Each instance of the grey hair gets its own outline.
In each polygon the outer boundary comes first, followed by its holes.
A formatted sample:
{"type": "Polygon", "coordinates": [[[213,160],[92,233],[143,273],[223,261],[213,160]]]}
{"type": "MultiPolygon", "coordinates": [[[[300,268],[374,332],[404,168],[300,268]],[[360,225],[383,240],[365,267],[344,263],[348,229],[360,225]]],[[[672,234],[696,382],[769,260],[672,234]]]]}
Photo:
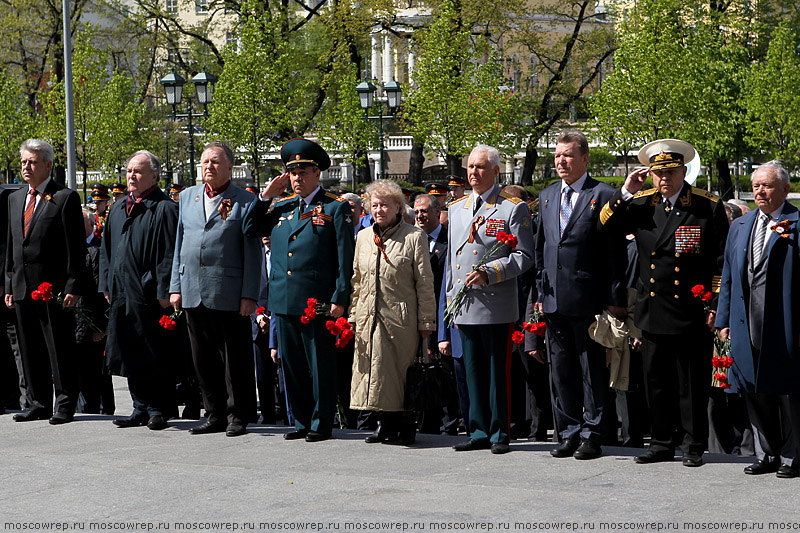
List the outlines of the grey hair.
{"type": "Polygon", "coordinates": [[[765,168],[769,169],[773,169],[775,173],[782,181],[786,185],[790,185],[790,178],[788,173],[781,159],[775,159],[761,165],[754,173],[759,171],[765,168]]]}
{"type": "Polygon", "coordinates": [[[37,139],[27,139],[22,144],[20,148],[20,156],[26,151],[40,154],[43,158],[44,162],[48,162],[52,163],[54,160],[54,151],[53,146],[45,141],[37,139]]]}
{"type": "Polygon", "coordinates": [[[429,207],[435,209],[440,209],[440,205],[438,200],[435,196],[428,194],[418,194],[415,198],[414,203],[422,199],[428,199],[429,203],[429,207]]]}
{"type": "Polygon", "coordinates": [[[135,157],[144,155],[148,158],[151,171],[157,176],[160,176],[161,164],[159,158],[151,152],[147,150],[139,150],[132,155],[128,160],[128,162],[135,157]]]}
{"type": "Polygon", "coordinates": [[[351,201],[355,203],[360,207],[363,207],[363,205],[361,197],[354,193],[350,192],[341,195],[342,198],[347,201],[351,201]]]}
{"type": "Polygon", "coordinates": [[[487,145],[479,144],[472,149],[471,155],[477,152],[486,152],[488,161],[492,166],[500,167],[500,156],[499,151],[495,148],[487,145]]]}
{"type": "Polygon", "coordinates": [[[365,192],[371,205],[373,198],[392,199],[397,206],[402,210],[405,205],[405,197],[402,190],[396,182],[385,179],[380,179],[375,181],[374,181],[367,187],[365,192]]]}

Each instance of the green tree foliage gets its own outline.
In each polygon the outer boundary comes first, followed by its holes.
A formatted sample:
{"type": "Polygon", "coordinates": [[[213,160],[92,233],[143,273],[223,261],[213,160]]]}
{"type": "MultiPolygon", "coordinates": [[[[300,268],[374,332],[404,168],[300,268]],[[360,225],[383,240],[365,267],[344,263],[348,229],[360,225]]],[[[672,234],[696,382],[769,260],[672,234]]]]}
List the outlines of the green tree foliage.
{"type": "Polygon", "coordinates": [[[5,176],[5,182],[10,181],[12,172],[18,170],[19,152],[19,147],[24,140],[32,136],[34,128],[34,119],[30,108],[27,104],[22,85],[18,81],[16,76],[0,71],[0,122],[3,126],[0,130],[0,170],[5,176]]]}
{"type": "Polygon", "coordinates": [[[763,63],[753,65],[747,79],[747,91],[743,92],[747,116],[747,141],[771,157],[781,158],[794,169],[800,167],[800,59],[797,48],[799,41],[790,21],[784,21],[775,31],[769,46],[766,59],[763,63]]]}
{"type": "Polygon", "coordinates": [[[447,161],[451,173],[460,173],[462,157],[469,153],[476,143],[484,143],[504,149],[507,132],[504,124],[515,123],[516,95],[504,93],[498,88],[505,83],[499,67],[485,40],[471,34],[472,23],[464,18],[451,0],[444,0],[437,15],[428,28],[419,32],[419,53],[414,81],[417,85],[407,100],[403,114],[406,128],[418,141],[424,141],[428,149],[447,161]]]}

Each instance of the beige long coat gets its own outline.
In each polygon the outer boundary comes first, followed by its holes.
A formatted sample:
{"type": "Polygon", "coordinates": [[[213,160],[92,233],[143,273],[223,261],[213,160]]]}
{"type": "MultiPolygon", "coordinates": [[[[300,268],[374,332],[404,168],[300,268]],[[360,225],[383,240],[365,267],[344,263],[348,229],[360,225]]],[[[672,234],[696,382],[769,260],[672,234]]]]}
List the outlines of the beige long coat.
{"type": "Polygon", "coordinates": [[[374,241],[374,227],[359,231],[355,250],[354,273],[352,281],[353,291],[350,310],[350,321],[355,323],[355,353],[351,386],[351,409],[402,412],[407,371],[416,357],[419,339],[418,331],[436,330],[436,310],[427,236],[420,228],[401,222],[383,233],[383,244],[388,263],[374,241]]]}

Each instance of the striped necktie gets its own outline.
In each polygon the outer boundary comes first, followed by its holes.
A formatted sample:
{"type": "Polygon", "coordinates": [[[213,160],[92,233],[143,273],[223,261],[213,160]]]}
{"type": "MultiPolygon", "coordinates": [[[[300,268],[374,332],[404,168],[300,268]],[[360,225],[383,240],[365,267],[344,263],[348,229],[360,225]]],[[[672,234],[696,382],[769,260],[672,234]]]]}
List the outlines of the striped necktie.
{"type": "Polygon", "coordinates": [[[560,235],[562,235],[569,221],[569,219],[572,213],[572,207],[571,196],[574,191],[569,185],[563,192],[562,203],[561,201],[559,216],[559,221],[560,235]]]}
{"type": "Polygon", "coordinates": [[[758,224],[753,239],[753,247],[752,251],[753,257],[753,266],[759,265],[763,255],[765,238],[766,232],[770,218],[768,215],[760,214],[758,218],[758,224]]]}
{"type": "Polygon", "coordinates": [[[24,236],[27,236],[32,218],[35,209],[36,201],[36,196],[39,192],[35,189],[31,189],[29,193],[30,197],[25,210],[24,215],[24,236]]]}

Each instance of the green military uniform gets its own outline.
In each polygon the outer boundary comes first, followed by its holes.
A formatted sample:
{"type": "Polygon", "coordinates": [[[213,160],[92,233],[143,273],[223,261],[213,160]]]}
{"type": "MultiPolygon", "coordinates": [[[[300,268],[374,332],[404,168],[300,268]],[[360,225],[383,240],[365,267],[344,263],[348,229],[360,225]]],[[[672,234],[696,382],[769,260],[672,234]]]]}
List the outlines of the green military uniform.
{"type": "MultiPolygon", "coordinates": [[[[304,210],[300,210],[300,198],[296,195],[274,201],[274,208],[269,210],[271,201],[254,202],[245,217],[243,227],[248,235],[271,236],[271,266],[269,284],[269,309],[277,319],[278,345],[285,371],[287,389],[297,432],[314,432],[330,436],[335,412],[335,339],[324,326],[331,318],[321,313],[307,324],[301,321],[309,298],[317,299],[320,308],[329,309],[331,302],[346,307],[350,300],[354,250],[351,209],[349,203],[320,187],[304,210]]],[[[309,162],[305,156],[294,152],[311,149],[314,165],[323,170],[327,168],[315,150],[323,150],[309,141],[295,140],[286,144],[282,150],[282,159],[290,164],[294,161],[309,162]]]]}

